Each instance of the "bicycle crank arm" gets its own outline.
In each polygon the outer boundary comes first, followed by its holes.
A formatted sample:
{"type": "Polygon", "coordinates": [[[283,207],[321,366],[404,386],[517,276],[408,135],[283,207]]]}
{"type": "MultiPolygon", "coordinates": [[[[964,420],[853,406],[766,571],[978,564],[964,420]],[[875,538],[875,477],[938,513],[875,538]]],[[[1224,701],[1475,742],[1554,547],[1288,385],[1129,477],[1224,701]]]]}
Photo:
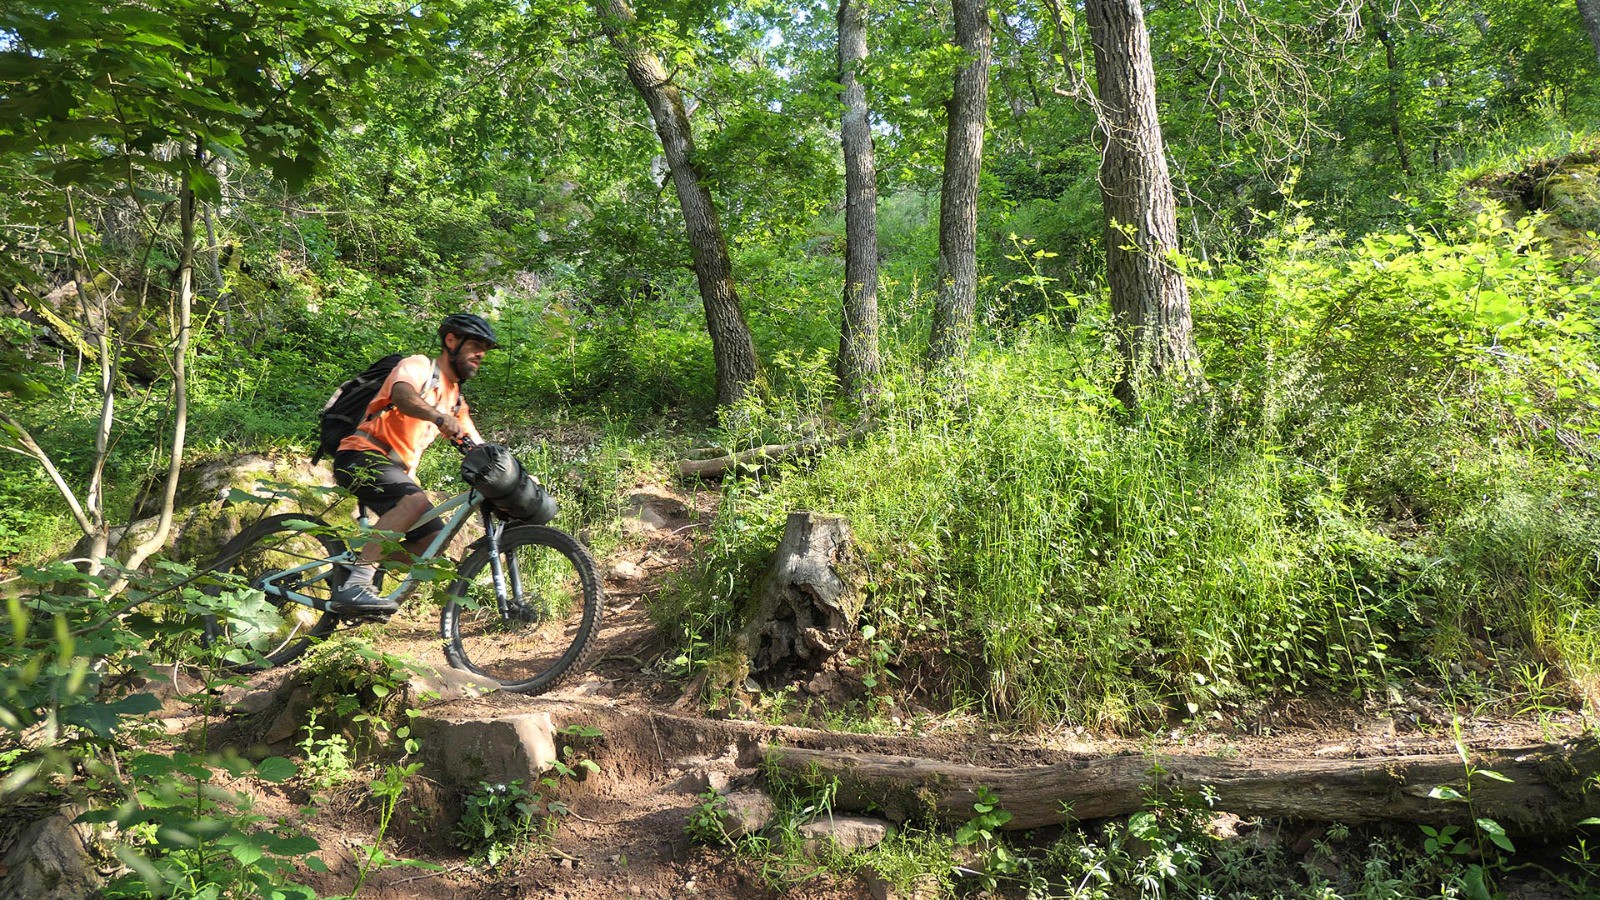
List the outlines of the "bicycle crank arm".
{"type": "Polygon", "coordinates": [[[258,588],[269,597],[293,603],[323,611],[327,611],[327,602],[323,599],[309,596],[277,585],[265,584],[258,588]]]}

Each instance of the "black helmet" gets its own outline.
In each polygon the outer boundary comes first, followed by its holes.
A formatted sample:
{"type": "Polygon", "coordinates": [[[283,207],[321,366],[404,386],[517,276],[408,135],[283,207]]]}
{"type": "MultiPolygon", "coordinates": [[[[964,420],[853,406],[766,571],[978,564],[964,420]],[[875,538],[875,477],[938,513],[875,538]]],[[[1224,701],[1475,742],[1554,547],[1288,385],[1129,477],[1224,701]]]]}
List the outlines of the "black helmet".
{"type": "Polygon", "coordinates": [[[454,333],[466,339],[475,339],[483,341],[491,350],[499,345],[493,329],[487,321],[481,317],[471,313],[456,313],[445,317],[441,322],[438,329],[439,336],[442,344],[446,334],[454,333]]]}

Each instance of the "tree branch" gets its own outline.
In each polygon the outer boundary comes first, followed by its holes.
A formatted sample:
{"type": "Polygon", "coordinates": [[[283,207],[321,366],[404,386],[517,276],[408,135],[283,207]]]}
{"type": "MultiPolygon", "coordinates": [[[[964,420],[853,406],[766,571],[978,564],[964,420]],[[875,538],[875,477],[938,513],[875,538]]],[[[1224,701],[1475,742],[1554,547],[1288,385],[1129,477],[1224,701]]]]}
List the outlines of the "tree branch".
{"type": "Polygon", "coordinates": [[[5,411],[0,409],[0,420],[22,446],[22,451],[15,448],[6,448],[34,458],[41,464],[60,495],[65,499],[80,529],[87,535],[92,535],[95,529],[76,496],[49,457],[39,446],[25,427],[5,411]]]}

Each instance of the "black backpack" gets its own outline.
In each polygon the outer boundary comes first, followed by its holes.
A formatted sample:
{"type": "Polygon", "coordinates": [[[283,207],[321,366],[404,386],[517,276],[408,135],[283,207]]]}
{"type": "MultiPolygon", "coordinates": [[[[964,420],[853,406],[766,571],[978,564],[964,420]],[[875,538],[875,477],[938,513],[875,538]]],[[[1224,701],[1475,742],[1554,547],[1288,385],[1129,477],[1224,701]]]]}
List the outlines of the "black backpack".
{"type": "Polygon", "coordinates": [[[320,413],[320,436],[318,448],[312,460],[314,465],[325,457],[332,457],[343,439],[349,436],[367,420],[366,410],[391,372],[406,357],[402,354],[391,354],[376,361],[359,375],[341,384],[328,400],[320,413]]]}

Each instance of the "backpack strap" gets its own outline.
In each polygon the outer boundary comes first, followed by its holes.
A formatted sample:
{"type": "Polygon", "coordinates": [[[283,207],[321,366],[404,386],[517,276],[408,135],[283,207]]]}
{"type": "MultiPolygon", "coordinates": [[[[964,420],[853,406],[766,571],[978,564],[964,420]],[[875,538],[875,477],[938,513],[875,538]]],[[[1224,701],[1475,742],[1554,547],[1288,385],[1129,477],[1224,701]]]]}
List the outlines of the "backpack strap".
{"type": "MultiPolygon", "coordinates": [[[[366,416],[354,431],[380,448],[395,464],[404,465],[397,453],[388,443],[370,432],[364,427],[390,411],[399,409],[394,403],[390,402],[378,410],[366,416]]],[[[432,390],[442,388],[442,379],[437,360],[434,360],[431,368],[429,377],[425,382],[418,396],[432,390]]],[[[453,417],[457,416],[464,403],[458,388],[458,395],[452,413],[453,417]]]]}
{"type": "MultiPolygon", "coordinates": [[[[442,378],[436,358],[431,369],[429,378],[423,387],[423,393],[436,388],[442,390],[442,378]]],[[[463,400],[458,384],[458,394],[453,408],[451,412],[452,417],[457,417],[463,405],[463,400]]]]}

